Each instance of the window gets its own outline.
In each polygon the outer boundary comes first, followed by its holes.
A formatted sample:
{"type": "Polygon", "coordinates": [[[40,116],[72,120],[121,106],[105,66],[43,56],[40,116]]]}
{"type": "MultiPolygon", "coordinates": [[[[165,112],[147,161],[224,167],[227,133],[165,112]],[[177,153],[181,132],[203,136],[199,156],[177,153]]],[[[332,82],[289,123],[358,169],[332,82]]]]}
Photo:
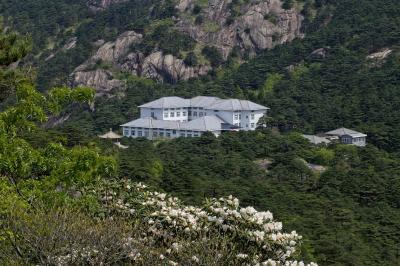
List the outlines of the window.
{"type": "Polygon", "coordinates": [[[202,117],[203,116],[203,112],[199,112],[199,117],[202,117]]]}
{"type": "Polygon", "coordinates": [[[159,134],[160,137],[163,137],[164,136],[164,132],[160,131],[159,134]]]}
{"type": "Polygon", "coordinates": [[[251,120],[254,120],[255,118],[255,114],[251,114],[251,120]]]}
{"type": "Polygon", "coordinates": [[[138,131],[138,136],[141,137],[142,137],[142,131],[138,131]]]}
{"type": "Polygon", "coordinates": [[[135,136],[133,135],[135,135],[135,129],[133,128],[131,128],[131,135],[135,136]]]}
{"type": "Polygon", "coordinates": [[[255,124],[253,123],[251,123],[251,128],[254,128],[255,126],[255,124]]]}
{"type": "Polygon", "coordinates": [[[154,118],[155,118],[155,116],[154,112],[151,112],[151,117],[154,118]]]}
{"type": "Polygon", "coordinates": [[[184,110],[182,113],[182,116],[186,116],[186,112],[184,110]]]}
{"type": "Polygon", "coordinates": [[[168,112],[164,112],[164,117],[167,118],[168,118],[168,112]]]}
{"type": "Polygon", "coordinates": [[[180,112],[177,112],[176,115],[178,117],[180,117],[180,112]]]}
{"type": "Polygon", "coordinates": [[[173,134],[176,134],[176,130],[173,130],[173,134]]]}
{"type": "Polygon", "coordinates": [[[187,137],[192,137],[192,134],[189,134],[188,132],[187,137]]]}
{"type": "Polygon", "coordinates": [[[169,132],[167,132],[166,135],[167,137],[171,137],[171,133],[169,132]]]}
{"type": "Polygon", "coordinates": [[[157,137],[158,133],[157,135],[157,131],[153,131],[153,137],[157,137]]]}
{"type": "Polygon", "coordinates": [[[239,119],[241,119],[241,114],[239,114],[239,119]]]}
{"type": "Polygon", "coordinates": [[[188,116],[191,116],[192,115],[192,111],[189,110],[188,112],[188,116]]]}
{"type": "Polygon", "coordinates": [[[149,131],[147,129],[144,133],[144,134],[147,138],[149,135],[149,131]]]}
{"type": "Polygon", "coordinates": [[[128,136],[129,134],[129,129],[124,129],[124,133],[123,134],[124,136],[128,136]]]}
{"type": "Polygon", "coordinates": [[[175,115],[175,113],[174,112],[170,112],[170,117],[174,117],[175,115]]]}
{"type": "Polygon", "coordinates": [[[344,137],[343,139],[342,137],[342,142],[348,144],[352,143],[351,142],[351,139],[350,139],[346,137],[344,137]]]}
{"type": "Polygon", "coordinates": [[[193,116],[197,116],[197,112],[195,110],[193,113],[193,116]]]}
{"type": "Polygon", "coordinates": [[[239,115],[237,114],[235,114],[234,117],[235,120],[238,120],[239,119],[239,115]]]}
{"type": "Polygon", "coordinates": [[[219,112],[219,110],[214,110],[214,112],[219,112]]]}

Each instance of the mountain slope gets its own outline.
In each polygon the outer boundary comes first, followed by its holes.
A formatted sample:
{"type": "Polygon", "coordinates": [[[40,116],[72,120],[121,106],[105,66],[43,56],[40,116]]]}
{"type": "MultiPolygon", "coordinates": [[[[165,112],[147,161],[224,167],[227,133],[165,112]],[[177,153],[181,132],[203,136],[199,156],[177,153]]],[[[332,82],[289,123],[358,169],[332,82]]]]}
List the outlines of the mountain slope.
{"type": "MultiPolygon", "coordinates": [[[[195,46],[202,41],[176,30],[176,12],[187,13],[189,22],[205,11],[204,1],[181,11],[175,9],[176,1],[131,1],[109,5],[106,9],[90,11],[85,1],[74,2],[76,7],[85,10],[72,24],[62,24],[63,30],[71,26],[72,32],[43,32],[58,45],[46,50],[41,43],[36,53],[44,52],[36,58],[39,68],[39,84],[46,90],[50,84],[70,83],[70,73],[83,64],[91,70],[101,70],[105,82],[117,83],[114,90],[101,91],[93,107],[66,112],[67,121],[52,130],[29,133],[32,142],[39,146],[53,138],[64,138],[68,145],[96,143],[95,135],[112,127],[117,130],[117,126],[138,116],[138,105],[163,96],[175,95],[187,97],[201,94],[228,97],[248,98],[271,108],[269,125],[274,131],[264,130],[249,133],[227,134],[220,138],[179,139],[168,142],[153,143],[142,139],[124,141],[130,148],[125,151],[116,151],[106,143],[98,143],[107,153],[113,153],[119,160],[120,177],[130,176],[134,180],[147,182],[180,196],[188,202],[199,202],[206,196],[238,195],[248,204],[273,210],[292,229],[300,228],[305,240],[302,252],[324,265],[395,265],[398,261],[399,203],[400,95],[400,15],[400,2],[396,0],[347,0],[283,1],[285,7],[296,9],[303,16],[301,32],[304,36],[264,51],[258,51],[254,58],[239,49],[224,61],[223,55],[208,58],[195,46]],[[163,49],[176,58],[194,64],[188,56],[192,50],[199,63],[212,63],[209,58],[216,58],[213,68],[206,76],[176,83],[176,78],[162,84],[153,80],[122,72],[118,69],[123,63],[113,47],[118,45],[118,37],[125,33],[136,37],[140,34],[144,41],[123,46],[128,52],[139,51],[148,57],[154,48],[163,49]],[[313,147],[292,131],[313,133],[343,126],[367,133],[369,146],[362,149],[340,145],[327,148],[313,147]],[[304,161],[325,165],[327,172],[314,174],[304,161]],[[269,169],[258,169],[258,160],[272,163],[269,169]],[[74,45],[74,37],[80,39],[74,45]]],[[[13,9],[11,16],[16,16],[25,9],[20,5],[13,9]]],[[[205,54],[218,55],[213,49],[206,49],[205,54]]],[[[244,7],[247,1],[231,1],[244,7]]],[[[34,30],[42,31],[39,25],[34,30]]],[[[267,21],[275,18],[266,16],[267,21]]]]}

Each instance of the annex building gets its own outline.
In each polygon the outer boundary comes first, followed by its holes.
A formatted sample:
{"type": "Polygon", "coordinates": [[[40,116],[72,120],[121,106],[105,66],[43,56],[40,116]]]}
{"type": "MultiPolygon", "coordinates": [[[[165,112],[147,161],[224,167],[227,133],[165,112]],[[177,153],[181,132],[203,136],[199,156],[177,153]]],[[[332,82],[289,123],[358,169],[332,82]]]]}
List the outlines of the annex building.
{"type": "Polygon", "coordinates": [[[224,131],[255,130],[258,122],[260,118],[267,114],[269,108],[247,100],[231,99],[221,99],[217,97],[199,96],[189,99],[174,96],[172,97],[164,97],[140,106],[140,118],[122,125],[123,131],[123,136],[136,138],[139,137],[145,137],[149,139],[162,138],[191,137],[196,137],[200,136],[205,132],[211,132],[218,137],[224,131]]]}
{"type": "Polygon", "coordinates": [[[353,130],[345,128],[339,128],[334,130],[317,135],[303,135],[303,137],[307,139],[312,143],[316,145],[325,145],[329,144],[333,142],[358,146],[362,147],[366,146],[367,135],[363,133],[353,130]]]}

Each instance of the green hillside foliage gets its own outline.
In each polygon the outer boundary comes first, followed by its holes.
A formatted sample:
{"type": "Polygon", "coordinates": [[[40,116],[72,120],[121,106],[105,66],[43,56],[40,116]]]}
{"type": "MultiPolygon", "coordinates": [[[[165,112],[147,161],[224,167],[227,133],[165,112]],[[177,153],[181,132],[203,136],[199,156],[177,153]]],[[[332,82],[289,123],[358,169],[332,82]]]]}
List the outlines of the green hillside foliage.
{"type": "MultiPolygon", "coordinates": [[[[85,228],[97,226],[99,232],[106,232],[109,224],[102,220],[92,221],[93,216],[100,215],[101,202],[90,196],[74,200],[74,195],[81,193],[87,188],[116,175],[118,184],[125,180],[146,182],[159,189],[180,197],[187,203],[199,205],[205,197],[233,195],[243,200],[243,204],[271,210],[288,230],[298,230],[304,237],[301,254],[308,261],[315,261],[323,265],[396,265],[400,259],[399,239],[400,225],[400,112],[400,2],[396,0],[317,0],[303,1],[285,1],[285,7],[303,5],[305,37],[267,51],[238,67],[234,55],[224,64],[214,49],[206,48],[201,52],[218,68],[205,77],[176,84],[158,84],[152,81],[127,75],[121,77],[128,82],[124,97],[98,98],[93,109],[86,104],[69,104],[74,101],[87,102],[92,91],[87,89],[73,93],[61,87],[46,96],[38,93],[30,83],[34,74],[8,68],[10,64],[26,54],[25,40],[1,35],[0,41],[15,47],[24,44],[17,52],[0,51],[0,68],[1,100],[17,94],[16,104],[0,114],[0,217],[6,217],[11,221],[29,217],[32,201],[57,208],[34,213],[42,222],[59,214],[58,207],[68,203],[74,212],[83,210],[82,219],[85,228]],[[97,140],[96,135],[138,117],[138,105],[157,98],[172,95],[186,97],[201,95],[246,98],[270,107],[269,128],[255,131],[224,134],[218,139],[208,134],[196,139],[178,139],[153,142],[143,139],[124,139],[122,143],[130,148],[119,151],[111,142],[97,140]],[[337,145],[326,147],[313,147],[296,132],[311,133],[333,129],[343,126],[367,133],[369,145],[365,148],[337,145]],[[67,122],[51,130],[35,126],[37,122],[44,122],[51,112],[71,115],[67,122]],[[370,60],[367,56],[386,48],[393,50],[384,60],[370,60]],[[326,171],[314,171],[309,163],[322,165],[326,171]],[[20,214],[10,212],[16,206],[27,211],[20,214]]],[[[164,1],[149,13],[150,7],[159,1],[127,1],[95,15],[85,8],[83,1],[1,1],[0,5],[5,21],[23,33],[30,33],[36,52],[43,52],[37,58],[38,73],[37,82],[42,90],[48,91],[54,85],[64,84],[72,70],[91,55],[93,42],[99,39],[111,40],[127,29],[144,33],[158,21],[165,22],[174,15],[173,1],[164,1]],[[51,59],[44,61],[52,52],[49,47],[62,47],[73,35],[79,39],[76,49],[60,51],[51,59]]],[[[176,33],[169,27],[157,28],[146,36],[146,46],[137,48],[146,51],[159,47],[178,54],[183,43],[185,52],[194,44],[183,34],[172,40],[166,33],[176,33]]],[[[66,231],[76,235],[82,228],[74,217],[64,215],[59,221],[75,225],[66,231]]],[[[20,226],[43,232],[55,230],[22,221],[20,226]]],[[[0,236],[0,256],[5,237],[14,236],[8,232],[0,236]]],[[[130,221],[121,220],[119,235],[130,221]]],[[[192,55],[186,59],[196,65],[192,55]]],[[[99,241],[99,236],[95,234],[92,241],[99,241]]]]}
{"type": "Polygon", "coordinates": [[[350,146],[336,145],[327,149],[313,147],[297,134],[283,135],[266,130],[256,132],[223,134],[220,138],[207,135],[197,139],[180,139],[156,143],[145,140],[126,140],[125,144],[131,148],[119,152],[120,176],[155,184],[191,203],[199,203],[206,197],[214,196],[235,195],[242,199],[245,204],[271,210],[291,229],[301,228],[301,232],[307,240],[303,252],[323,265],[373,265],[377,264],[390,265],[399,260],[397,244],[400,214],[398,210],[400,203],[398,195],[400,191],[399,166],[400,159],[372,146],[362,149],[350,146]],[[304,161],[311,163],[322,163],[328,169],[321,173],[309,169],[304,161]],[[263,160],[267,160],[267,167],[263,166],[263,160]],[[151,166],[148,161],[155,162],[151,166]]]}

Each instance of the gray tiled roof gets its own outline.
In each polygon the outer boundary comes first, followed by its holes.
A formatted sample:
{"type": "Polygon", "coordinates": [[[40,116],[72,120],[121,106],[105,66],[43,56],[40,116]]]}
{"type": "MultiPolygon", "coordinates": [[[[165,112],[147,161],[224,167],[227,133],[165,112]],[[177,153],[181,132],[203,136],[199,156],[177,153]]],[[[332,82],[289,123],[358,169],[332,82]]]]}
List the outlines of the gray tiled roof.
{"type": "Polygon", "coordinates": [[[204,131],[219,131],[226,128],[225,126],[226,122],[218,117],[216,116],[204,116],[188,122],[171,121],[154,119],[150,117],[142,118],[129,122],[120,126],[124,127],[147,128],[157,128],[179,130],[204,131]]]}
{"type": "Polygon", "coordinates": [[[146,128],[154,128],[173,129],[179,129],[180,127],[180,122],[176,121],[160,120],[154,119],[150,117],[145,117],[147,118],[140,118],[132,121],[122,125],[120,126],[125,127],[146,128]]]}
{"type": "Polygon", "coordinates": [[[353,137],[366,137],[367,135],[350,129],[344,128],[338,128],[338,129],[330,131],[325,133],[327,135],[341,136],[345,135],[349,135],[353,137]]]}
{"type": "Polygon", "coordinates": [[[171,108],[194,107],[201,107],[209,109],[220,110],[234,111],[239,110],[266,110],[270,108],[255,103],[247,100],[231,99],[221,99],[217,97],[202,96],[198,96],[191,99],[186,99],[179,97],[171,96],[173,97],[164,97],[148,103],[144,104],[138,107],[151,108],[171,108]]]}
{"type": "Polygon", "coordinates": [[[171,97],[163,97],[154,101],[144,104],[138,107],[153,108],[176,108],[189,107],[190,105],[190,100],[179,97],[173,96],[171,97]]]}
{"type": "Polygon", "coordinates": [[[187,130],[206,131],[218,131],[222,129],[222,124],[227,123],[224,121],[216,116],[204,116],[180,125],[182,126],[181,127],[187,130]]]}
{"type": "Polygon", "coordinates": [[[308,139],[311,143],[316,144],[323,144],[323,143],[327,144],[331,142],[331,141],[326,138],[317,136],[315,135],[303,135],[304,138],[308,139]]]}
{"type": "Polygon", "coordinates": [[[202,96],[198,96],[191,99],[190,98],[191,106],[192,107],[207,107],[211,105],[217,101],[220,101],[221,99],[217,97],[202,96]]]}
{"type": "Polygon", "coordinates": [[[229,111],[242,110],[266,110],[270,108],[255,103],[247,100],[231,99],[227,99],[225,100],[220,100],[209,106],[208,108],[218,110],[225,110],[229,111]]]}

